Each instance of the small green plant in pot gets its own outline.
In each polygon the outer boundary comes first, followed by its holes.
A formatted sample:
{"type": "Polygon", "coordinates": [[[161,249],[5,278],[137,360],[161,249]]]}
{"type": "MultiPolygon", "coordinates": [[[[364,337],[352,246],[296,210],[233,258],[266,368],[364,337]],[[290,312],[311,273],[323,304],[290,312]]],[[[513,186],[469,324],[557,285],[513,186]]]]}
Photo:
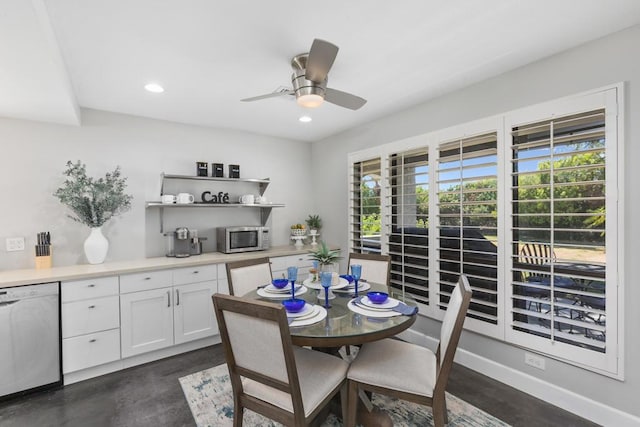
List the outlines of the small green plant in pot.
{"type": "Polygon", "coordinates": [[[307,219],[306,218],[306,223],[311,230],[320,230],[322,226],[322,221],[319,215],[309,215],[307,219]]]}

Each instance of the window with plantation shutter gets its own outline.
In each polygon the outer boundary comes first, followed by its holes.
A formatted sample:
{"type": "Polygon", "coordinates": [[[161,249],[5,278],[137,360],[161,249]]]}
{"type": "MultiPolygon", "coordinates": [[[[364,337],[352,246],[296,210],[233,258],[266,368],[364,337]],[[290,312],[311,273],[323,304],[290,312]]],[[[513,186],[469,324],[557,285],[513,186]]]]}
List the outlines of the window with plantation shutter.
{"type": "Polygon", "coordinates": [[[591,111],[513,127],[511,131],[512,195],[511,246],[512,265],[511,278],[512,294],[511,327],[514,331],[593,352],[607,353],[607,323],[609,303],[606,296],[606,237],[609,214],[607,210],[607,145],[605,127],[605,109],[591,111]]]}
{"type": "Polygon", "coordinates": [[[410,294],[418,301],[425,304],[429,304],[429,263],[428,259],[429,195],[428,175],[429,159],[427,147],[416,150],[393,154],[389,158],[389,174],[388,178],[389,186],[387,205],[389,210],[389,223],[387,239],[388,243],[388,253],[391,257],[391,286],[402,290],[410,294]]]}
{"type": "Polygon", "coordinates": [[[497,183],[498,175],[497,150],[497,133],[490,133],[442,143],[438,146],[437,217],[437,258],[439,297],[438,302],[439,308],[446,309],[451,292],[461,273],[468,276],[473,293],[467,316],[491,324],[498,324],[498,289],[497,282],[498,260],[496,243],[499,236],[498,221],[497,183]]]}
{"type": "Polygon", "coordinates": [[[350,202],[351,206],[350,225],[351,232],[350,245],[350,250],[357,253],[380,253],[381,249],[380,237],[381,223],[381,199],[380,194],[381,188],[380,184],[381,178],[381,162],[380,157],[368,160],[353,163],[351,178],[351,193],[350,202]]]}

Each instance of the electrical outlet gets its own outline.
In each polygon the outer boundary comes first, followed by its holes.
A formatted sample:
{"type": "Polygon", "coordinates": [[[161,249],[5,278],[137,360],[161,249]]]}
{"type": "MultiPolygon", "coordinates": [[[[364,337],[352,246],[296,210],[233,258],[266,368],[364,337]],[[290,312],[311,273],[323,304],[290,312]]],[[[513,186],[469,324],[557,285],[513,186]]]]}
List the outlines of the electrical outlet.
{"type": "Polygon", "coordinates": [[[25,249],[25,242],[23,237],[15,237],[11,238],[7,238],[6,241],[6,249],[8,252],[11,251],[24,251],[25,249]]]}
{"type": "Polygon", "coordinates": [[[534,367],[541,370],[545,370],[545,360],[543,357],[533,354],[526,352],[525,353],[525,362],[526,364],[534,367]]]}

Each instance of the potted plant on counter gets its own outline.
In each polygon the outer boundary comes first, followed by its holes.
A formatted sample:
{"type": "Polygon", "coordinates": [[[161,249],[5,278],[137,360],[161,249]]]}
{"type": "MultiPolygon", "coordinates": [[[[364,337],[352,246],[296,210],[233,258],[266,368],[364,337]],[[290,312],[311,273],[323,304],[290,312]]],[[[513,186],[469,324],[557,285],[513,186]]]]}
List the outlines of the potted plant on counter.
{"type": "Polygon", "coordinates": [[[109,247],[109,243],[102,233],[101,228],[108,220],[127,211],[131,208],[132,196],[125,194],[126,178],[122,177],[119,165],[112,173],[106,173],[104,178],[94,179],[86,175],[86,166],[78,160],[75,164],[68,160],[67,169],[63,173],[66,177],[65,182],[54,194],[60,201],[71,209],[74,215],[67,215],[73,220],[91,227],[91,232],[84,244],[85,254],[90,265],[103,263],[109,247]]]}
{"type": "Polygon", "coordinates": [[[306,218],[306,223],[310,230],[310,233],[314,234],[318,233],[322,226],[322,221],[319,215],[309,215],[307,219],[306,218]],[[316,233],[312,233],[314,229],[315,231],[316,229],[316,233]]]}

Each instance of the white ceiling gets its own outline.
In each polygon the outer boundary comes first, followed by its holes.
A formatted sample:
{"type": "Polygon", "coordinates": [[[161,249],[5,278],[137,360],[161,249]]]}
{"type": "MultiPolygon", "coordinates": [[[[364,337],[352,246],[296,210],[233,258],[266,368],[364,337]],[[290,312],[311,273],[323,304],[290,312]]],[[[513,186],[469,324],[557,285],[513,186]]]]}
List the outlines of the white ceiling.
{"type": "Polygon", "coordinates": [[[365,0],[311,2],[298,0],[162,0],[0,0],[0,116],[81,125],[78,106],[211,127],[237,129],[268,135],[312,142],[395,112],[602,36],[640,23],[640,0],[407,0],[400,2],[365,0]],[[329,87],[353,93],[369,100],[363,108],[353,111],[326,103],[315,110],[304,110],[290,96],[243,104],[240,99],[272,92],[279,87],[290,87],[290,60],[295,54],[307,52],[314,38],[323,38],[341,47],[329,76],[329,87]],[[150,94],[142,88],[148,81],[160,82],[167,90],[162,94],[150,94]],[[298,117],[306,113],[313,117],[313,123],[298,123],[298,117]]]}

